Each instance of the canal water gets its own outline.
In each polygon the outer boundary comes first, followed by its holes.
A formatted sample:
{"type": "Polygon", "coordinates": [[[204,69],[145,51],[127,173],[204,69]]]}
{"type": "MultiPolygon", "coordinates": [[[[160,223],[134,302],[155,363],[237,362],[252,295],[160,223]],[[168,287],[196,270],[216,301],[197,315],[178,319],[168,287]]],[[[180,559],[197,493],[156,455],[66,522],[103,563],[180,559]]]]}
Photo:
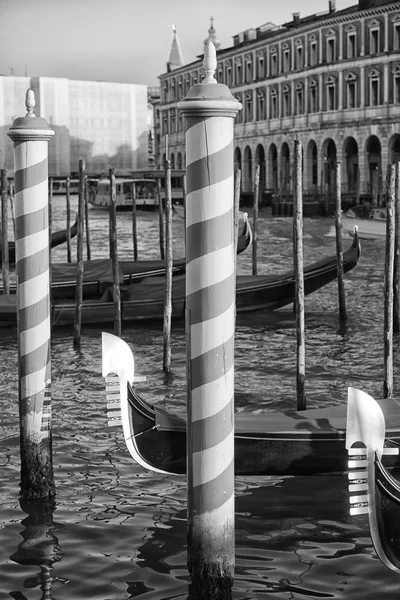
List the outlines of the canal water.
{"type": "MultiPolygon", "coordinates": [[[[187,597],[189,577],[186,566],[186,485],[184,477],[150,474],[132,462],[119,429],[107,428],[104,382],[101,375],[101,329],[84,329],[80,351],[73,349],[71,329],[55,329],[52,341],[53,421],[53,450],[57,496],[54,504],[33,507],[19,502],[19,441],[17,375],[17,343],[15,330],[1,330],[0,445],[0,599],[121,600],[138,597],[142,600],[181,600],[187,597]]],[[[400,577],[383,567],[373,551],[365,515],[350,518],[345,475],[304,477],[236,477],[236,565],[233,599],[243,600],[327,598],[359,600],[389,600],[400,597],[400,577]]],[[[348,385],[358,387],[378,398],[383,396],[383,321],[384,241],[367,241],[362,244],[362,260],[346,277],[347,325],[339,327],[336,281],[306,299],[306,392],[308,407],[330,406],[346,401],[348,385]]],[[[296,403],[295,346],[296,342],[295,321],[291,306],[274,313],[257,313],[237,318],[235,355],[236,410],[254,412],[295,408],[296,403]]],[[[167,378],[162,371],[162,324],[124,328],[123,337],[135,351],[137,373],[148,376],[139,389],[144,397],[176,411],[185,407],[185,353],[183,325],[173,325],[172,374],[167,378]]],[[[259,273],[283,272],[292,268],[292,220],[273,217],[261,210],[258,241],[259,273]]],[[[320,218],[304,220],[304,264],[335,253],[335,239],[329,235],[334,220],[320,218]]],[[[139,258],[159,258],[158,214],[139,212],[139,258]]],[[[93,258],[107,256],[108,213],[90,210],[90,232],[93,258]]],[[[118,213],[119,257],[132,258],[131,215],[118,213]]],[[[65,228],[65,197],[54,197],[53,229],[65,228]]],[[[174,256],[183,254],[183,221],[173,219],[174,256]]],[[[251,273],[251,249],[237,259],[240,273],[251,273]]],[[[395,342],[395,391],[400,390],[398,338],[395,342]]],[[[66,261],[66,245],[52,251],[52,261],[66,261]]],[[[344,239],[344,249],[352,242],[344,239]]]]}

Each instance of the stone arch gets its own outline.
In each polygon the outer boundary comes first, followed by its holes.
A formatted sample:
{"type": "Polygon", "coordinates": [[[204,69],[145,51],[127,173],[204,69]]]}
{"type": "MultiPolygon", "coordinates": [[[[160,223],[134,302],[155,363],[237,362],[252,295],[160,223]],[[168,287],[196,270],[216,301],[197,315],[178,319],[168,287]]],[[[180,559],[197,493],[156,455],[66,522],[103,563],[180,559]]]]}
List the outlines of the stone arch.
{"type": "Polygon", "coordinates": [[[280,188],[283,195],[290,193],[290,151],[288,143],[284,142],[281,147],[281,159],[280,182],[280,188]]]}
{"type": "Polygon", "coordinates": [[[272,143],[269,148],[268,155],[268,167],[267,171],[268,181],[268,186],[274,197],[277,193],[278,189],[278,154],[276,144],[272,143]]]}
{"type": "Polygon", "coordinates": [[[318,149],[315,140],[310,140],[307,146],[307,157],[306,184],[307,188],[310,192],[314,190],[318,185],[318,149]]]}
{"type": "Polygon", "coordinates": [[[359,188],[359,180],[360,182],[359,171],[358,145],[354,137],[350,136],[345,139],[343,146],[343,152],[344,162],[341,173],[342,177],[342,186],[343,190],[349,193],[356,193],[359,188]]]}
{"type": "Polygon", "coordinates": [[[374,205],[379,205],[382,197],[382,168],[381,145],[379,138],[374,135],[372,135],[367,138],[365,146],[366,158],[366,167],[367,171],[365,174],[365,179],[368,185],[368,192],[374,205]]]}
{"type": "Polygon", "coordinates": [[[335,142],[331,138],[327,138],[324,142],[322,147],[322,151],[323,167],[321,181],[324,188],[325,196],[331,196],[335,194],[335,179],[337,156],[337,151],[335,142]]]}
{"type": "Polygon", "coordinates": [[[390,138],[388,147],[389,149],[389,161],[393,163],[400,161],[400,134],[395,134],[390,138]]]}
{"type": "Polygon", "coordinates": [[[244,193],[252,192],[252,154],[250,146],[246,146],[244,152],[243,164],[242,177],[242,188],[244,193]]]}
{"type": "Polygon", "coordinates": [[[266,168],[265,153],[264,148],[262,144],[258,144],[256,148],[255,155],[255,164],[260,164],[260,199],[264,198],[263,197],[264,191],[266,187],[266,168]]]}

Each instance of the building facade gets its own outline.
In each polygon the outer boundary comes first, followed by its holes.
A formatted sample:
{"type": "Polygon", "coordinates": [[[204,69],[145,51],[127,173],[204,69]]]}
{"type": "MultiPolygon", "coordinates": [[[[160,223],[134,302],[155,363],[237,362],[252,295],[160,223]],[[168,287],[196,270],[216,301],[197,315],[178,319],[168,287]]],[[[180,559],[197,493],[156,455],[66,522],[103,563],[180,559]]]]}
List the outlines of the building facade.
{"type": "MultiPolygon", "coordinates": [[[[227,85],[243,107],[236,117],[234,132],[234,162],[242,170],[242,194],[252,193],[254,165],[259,163],[261,183],[265,199],[291,197],[293,188],[293,161],[294,139],[300,139],[303,147],[303,185],[305,196],[334,195],[336,163],[341,162],[342,194],[357,203],[361,198],[379,202],[384,192],[387,165],[400,159],[400,3],[381,0],[360,0],[358,5],[336,12],[335,1],[330,1],[326,12],[302,18],[299,13],[294,13],[292,22],[279,26],[268,23],[233,36],[233,47],[217,51],[217,80],[227,85]]],[[[168,156],[177,169],[185,163],[185,123],[176,105],[203,76],[202,57],[196,61],[160,75],[161,94],[159,107],[160,149],[159,164],[165,157],[165,142],[168,138],[168,156]]]]}
{"type": "Polygon", "coordinates": [[[49,143],[49,176],[66,176],[77,172],[80,158],[85,160],[87,174],[100,174],[112,167],[121,172],[148,168],[152,160],[149,156],[149,141],[153,135],[152,111],[149,103],[147,86],[106,82],[69,80],[64,78],[0,76],[0,165],[12,173],[14,169],[12,143],[6,134],[14,119],[25,114],[25,96],[27,88],[32,88],[35,93],[36,106],[34,111],[37,116],[44,117],[56,133],[49,143]]]}

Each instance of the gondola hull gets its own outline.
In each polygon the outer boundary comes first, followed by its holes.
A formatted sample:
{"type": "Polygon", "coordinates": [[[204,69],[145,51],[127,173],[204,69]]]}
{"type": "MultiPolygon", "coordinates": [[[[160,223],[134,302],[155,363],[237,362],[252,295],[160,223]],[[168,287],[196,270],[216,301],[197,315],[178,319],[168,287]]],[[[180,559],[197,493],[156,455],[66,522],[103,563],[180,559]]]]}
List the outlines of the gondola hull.
{"type": "MultiPolygon", "coordinates": [[[[281,413],[275,412],[252,415],[241,413],[235,414],[235,474],[239,476],[284,475],[310,475],[322,473],[345,472],[347,469],[348,457],[345,445],[346,431],[346,406],[342,405],[328,409],[318,409],[281,413]]],[[[150,407],[129,384],[127,394],[130,432],[138,453],[150,470],[155,469],[174,474],[186,474],[186,420],[182,413],[167,414],[163,409],[150,407]]],[[[400,441],[400,410],[394,414],[387,403],[382,403],[395,424],[390,431],[390,438],[400,441]]],[[[387,458],[389,464],[393,466],[399,463],[398,456],[387,458]]]]}
{"type": "MultiPolygon", "coordinates": [[[[293,271],[282,275],[238,275],[236,281],[236,313],[252,312],[265,309],[272,310],[285,306],[294,301],[295,281],[293,271]]],[[[121,317],[123,323],[139,321],[161,321],[164,316],[165,278],[151,277],[125,288],[121,288],[121,317]]],[[[324,259],[306,267],[304,271],[304,288],[307,296],[337,278],[337,267],[336,256],[324,259]]],[[[113,322],[115,310],[112,298],[112,288],[108,287],[108,298],[105,294],[102,299],[83,301],[81,312],[81,324],[86,325],[99,325],[113,322]]],[[[185,275],[173,276],[172,297],[172,320],[183,321],[185,314],[185,275]]],[[[74,324],[75,304],[61,299],[58,301],[54,300],[52,311],[53,326],[70,326],[74,324]]],[[[16,324],[16,305],[15,298],[10,300],[0,296],[0,326],[10,326],[16,324]]],[[[360,256],[360,246],[356,236],[352,245],[343,255],[344,272],[346,273],[356,266],[360,256]]]]}

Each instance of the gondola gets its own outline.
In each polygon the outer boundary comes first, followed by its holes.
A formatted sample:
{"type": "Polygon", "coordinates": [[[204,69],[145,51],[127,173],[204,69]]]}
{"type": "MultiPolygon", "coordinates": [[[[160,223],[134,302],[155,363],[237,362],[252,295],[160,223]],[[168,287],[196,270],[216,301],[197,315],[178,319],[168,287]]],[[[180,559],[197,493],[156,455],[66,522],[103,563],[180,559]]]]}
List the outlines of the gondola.
{"type": "MultiPolygon", "coordinates": [[[[400,572],[400,485],[383,463],[383,457],[397,457],[399,453],[399,440],[391,432],[394,423],[383,412],[381,406],[371,396],[357,389],[349,388],[346,441],[349,457],[349,485],[350,515],[368,514],[371,538],[377,555],[384,565],[393,571],[400,572]],[[386,422],[390,422],[390,428],[386,428],[386,422]],[[385,445],[385,437],[391,441],[385,445]]],[[[400,407],[394,400],[389,400],[398,411],[400,407]]]]}
{"type": "MultiPolygon", "coordinates": [[[[293,302],[295,295],[295,277],[293,271],[280,275],[238,275],[236,279],[236,310],[238,314],[267,309],[274,310],[293,302]]],[[[164,315],[165,277],[151,277],[127,286],[121,286],[121,318],[123,323],[142,321],[161,321],[164,315]]],[[[108,286],[101,299],[84,300],[81,310],[81,324],[86,325],[97,325],[114,322],[114,304],[112,298],[113,286],[108,286]]],[[[304,270],[304,284],[305,296],[310,294],[337,278],[337,261],[335,255],[307,266],[304,270]]],[[[185,316],[185,274],[173,277],[172,294],[172,320],[183,321],[185,316]]],[[[53,326],[73,326],[75,315],[75,304],[62,299],[54,300],[52,307],[53,326]]],[[[0,297],[0,327],[14,326],[16,322],[16,306],[15,295],[0,297]]],[[[355,267],[360,257],[360,247],[358,238],[356,233],[352,245],[343,255],[343,264],[345,273],[355,267]]]]}
{"type": "MultiPolygon", "coordinates": [[[[235,414],[235,474],[248,476],[271,475],[307,475],[323,473],[343,472],[347,471],[346,430],[346,404],[322,409],[308,409],[304,411],[270,412],[255,414],[241,412],[235,414]]],[[[161,473],[183,475],[186,471],[186,412],[169,412],[157,405],[148,404],[139,394],[133,385],[142,378],[135,378],[135,361],[129,346],[121,339],[111,334],[102,332],[102,373],[106,380],[106,394],[109,426],[122,426],[127,447],[133,459],[145,469],[161,473]]],[[[389,437],[400,442],[400,407],[384,399],[380,404],[391,424],[389,437]]],[[[398,456],[390,456],[391,464],[397,464],[398,456]]]]}
{"type": "MultiPolygon", "coordinates": [[[[53,232],[51,236],[51,248],[61,245],[67,241],[67,233],[66,229],[53,232]]],[[[16,256],[15,253],[15,241],[8,242],[9,254],[9,262],[10,266],[15,265],[16,256]]],[[[70,233],[71,239],[77,235],[77,229],[78,223],[77,216],[74,223],[70,229],[70,233]]],[[[0,244],[0,263],[2,260],[2,247],[0,244]]]]}
{"type": "MultiPolygon", "coordinates": [[[[113,283],[112,263],[110,259],[96,259],[84,262],[83,285],[83,299],[99,299],[113,283]]],[[[166,266],[165,260],[142,260],[134,261],[123,260],[119,262],[121,286],[130,286],[133,282],[138,283],[149,277],[165,276],[166,266]]],[[[77,267],[76,263],[52,263],[51,278],[52,300],[59,301],[75,299],[76,295],[76,285],[77,267]]],[[[252,242],[252,231],[248,219],[247,213],[241,213],[237,246],[237,254],[243,253],[252,242]]],[[[173,261],[172,271],[174,275],[185,273],[186,263],[185,257],[173,261]]],[[[16,293],[15,285],[11,284],[10,293],[16,293]]]]}

